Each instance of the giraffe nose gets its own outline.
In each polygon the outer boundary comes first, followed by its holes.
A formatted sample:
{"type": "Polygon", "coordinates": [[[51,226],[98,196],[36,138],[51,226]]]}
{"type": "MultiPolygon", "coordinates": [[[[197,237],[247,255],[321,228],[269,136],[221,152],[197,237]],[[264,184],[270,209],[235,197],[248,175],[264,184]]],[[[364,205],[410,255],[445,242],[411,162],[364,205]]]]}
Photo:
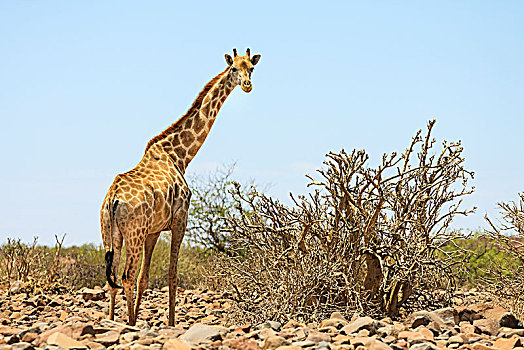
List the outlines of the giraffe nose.
{"type": "Polygon", "coordinates": [[[245,87],[250,87],[251,86],[251,82],[249,81],[244,81],[243,84],[245,87]]]}

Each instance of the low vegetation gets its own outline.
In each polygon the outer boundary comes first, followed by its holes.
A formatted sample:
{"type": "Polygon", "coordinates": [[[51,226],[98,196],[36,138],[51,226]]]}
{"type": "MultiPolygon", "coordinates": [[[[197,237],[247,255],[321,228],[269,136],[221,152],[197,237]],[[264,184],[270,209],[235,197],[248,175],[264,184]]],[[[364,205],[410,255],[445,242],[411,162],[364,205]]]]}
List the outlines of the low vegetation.
{"type": "MultiPolygon", "coordinates": [[[[179,286],[186,288],[209,288],[230,293],[236,299],[231,317],[239,321],[260,322],[268,319],[284,321],[292,318],[306,322],[325,318],[333,311],[362,311],[369,315],[398,317],[414,309],[438,307],[451,303],[450,296],[457,287],[478,287],[489,291],[518,315],[524,316],[524,194],[515,202],[499,204],[502,218],[499,223],[487,218],[490,230],[464,233],[449,228],[457,215],[469,215],[475,208],[462,208],[462,199],[474,190],[469,184],[474,174],[464,166],[463,150],[460,142],[438,142],[431,136],[435,121],[430,121],[425,131],[419,131],[402,154],[384,154],[378,166],[370,166],[370,156],[364,151],[329,153],[317,176],[310,176],[309,190],[305,194],[292,196],[293,205],[287,206],[251,186],[241,186],[232,180],[234,166],[224,167],[206,177],[193,177],[191,181],[193,194],[186,239],[179,256],[179,286]]],[[[64,237],[56,239],[55,248],[10,238],[0,249],[0,285],[8,289],[14,281],[22,281],[31,294],[48,290],[61,291],[106,284],[103,246],[91,244],[63,248],[64,237]]],[[[159,288],[167,285],[170,236],[164,232],[155,247],[150,272],[150,288],[159,288]]]]}

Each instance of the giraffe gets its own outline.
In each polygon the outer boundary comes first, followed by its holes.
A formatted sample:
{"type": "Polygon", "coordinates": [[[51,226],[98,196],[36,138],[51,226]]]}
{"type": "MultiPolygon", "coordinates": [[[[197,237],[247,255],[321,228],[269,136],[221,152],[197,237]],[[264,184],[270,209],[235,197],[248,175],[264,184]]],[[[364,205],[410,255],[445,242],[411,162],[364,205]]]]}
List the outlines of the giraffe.
{"type": "Polygon", "coordinates": [[[207,83],[187,112],[177,121],[148,142],[144,155],[136,167],[125,173],[117,175],[103,202],[101,212],[101,227],[103,242],[105,248],[106,272],[110,294],[109,318],[114,321],[115,300],[118,289],[123,287],[126,298],[129,325],[135,325],[144,291],[148,286],[151,257],[155,245],[162,231],[171,230],[170,263],[168,273],[169,295],[169,309],[168,326],[174,326],[177,282],[177,263],[180,246],[185,232],[191,193],[184,178],[185,170],[202,145],[208,134],[223,103],[237,85],[241,85],[242,90],[248,93],[252,90],[251,75],[261,56],[257,54],[252,57],[248,48],[242,57],[233,49],[234,56],[225,53],[227,68],[207,83]],[[123,242],[125,242],[126,258],[121,287],[117,284],[116,279],[123,242]],[[137,283],[136,276],[142,256],[142,261],[137,283]],[[137,291],[134,302],[135,283],[137,291]]]}

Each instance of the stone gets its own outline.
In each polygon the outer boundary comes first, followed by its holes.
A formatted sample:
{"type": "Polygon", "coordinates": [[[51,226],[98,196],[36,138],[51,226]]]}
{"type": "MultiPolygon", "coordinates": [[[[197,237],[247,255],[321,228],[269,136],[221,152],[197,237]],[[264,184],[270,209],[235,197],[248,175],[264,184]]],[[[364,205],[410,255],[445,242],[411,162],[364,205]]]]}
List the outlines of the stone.
{"type": "Polygon", "coordinates": [[[265,329],[270,328],[277,332],[281,330],[281,324],[280,322],[272,321],[268,321],[258,325],[256,328],[257,329],[261,330],[265,329]]]}
{"type": "Polygon", "coordinates": [[[83,344],[81,342],[77,341],[63,333],[59,332],[56,332],[52,334],[47,338],[47,344],[52,345],[56,345],[63,348],[68,349],[72,348],[79,349],[87,349],[87,347],[83,344]]]}
{"type": "Polygon", "coordinates": [[[10,336],[5,338],[5,342],[8,344],[12,344],[20,342],[20,337],[16,334],[10,336]]]}
{"type": "Polygon", "coordinates": [[[464,340],[462,336],[458,335],[454,336],[452,336],[447,340],[448,345],[451,344],[464,344],[464,340]]]}
{"type": "Polygon", "coordinates": [[[265,328],[263,329],[258,331],[258,337],[263,340],[267,339],[268,337],[275,336],[277,333],[271,328],[265,328]]]}
{"type": "Polygon", "coordinates": [[[120,333],[118,332],[113,331],[109,331],[101,334],[97,334],[95,338],[95,341],[107,347],[118,343],[120,335],[120,333]]]}
{"type": "Polygon", "coordinates": [[[493,344],[493,348],[494,348],[502,350],[507,350],[522,346],[523,345],[521,341],[519,336],[516,335],[511,338],[500,338],[496,340],[493,344]]]}
{"type": "Polygon", "coordinates": [[[9,336],[13,335],[21,333],[20,332],[20,330],[18,328],[6,326],[0,326],[0,334],[4,335],[5,336],[9,336]]]}
{"type": "Polygon", "coordinates": [[[337,319],[345,321],[347,321],[347,319],[339,312],[334,312],[330,315],[330,319],[337,319]]]}
{"type": "Polygon", "coordinates": [[[480,331],[475,333],[482,333],[492,335],[497,335],[498,332],[500,328],[500,323],[495,320],[491,319],[479,319],[481,320],[476,320],[473,322],[473,326],[480,331]]]}
{"type": "Polygon", "coordinates": [[[12,350],[33,350],[35,349],[32,344],[31,344],[28,342],[20,342],[16,344],[13,344],[12,346],[12,350]]]}
{"type": "Polygon", "coordinates": [[[330,344],[327,342],[323,341],[318,344],[317,345],[314,349],[315,350],[330,350],[331,348],[330,344]]]}
{"type": "Polygon", "coordinates": [[[137,332],[129,332],[121,335],[120,336],[119,342],[122,343],[126,343],[124,344],[130,343],[136,340],[140,339],[139,333],[137,332]]]}
{"type": "Polygon", "coordinates": [[[292,344],[291,343],[283,337],[274,335],[276,336],[271,336],[266,339],[262,348],[264,350],[268,349],[273,350],[281,346],[288,345],[292,344]]]}
{"type": "Polygon", "coordinates": [[[311,331],[313,332],[310,332],[306,339],[306,341],[308,340],[313,342],[316,344],[317,344],[323,341],[327,342],[331,342],[331,336],[325,333],[317,332],[311,331]]]}
{"type": "Polygon", "coordinates": [[[278,350],[302,350],[302,348],[298,346],[294,345],[285,345],[281,346],[275,349],[278,350]]]}
{"type": "Polygon", "coordinates": [[[442,328],[448,328],[448,325],[444,321],[438,314],[434,312],[423,311],[419,311],[413,313],[406,318],[405,322],[410,328],[415,329],[420,326],[427,326],[431,323],[434,322],[442,328]]]}
{"type": "Polygon", "coordinates": [[[335,318],[329,318],[331,319],[326,319],[321,322],[320,325],[321,328],[328,327],[333,327],[337,329],[340,329],[345,326],[349,324],[346,320],[335,318]]]}
{"type": "Polygon", "coordinates": [[[100,289],[94,289],[86,288],[87,287],[83,288],[79,291],[82,295],[82,298],[86,301],[94,300],[93,301],[101,300],[105,299],[105,294],[104,290],[100,289]]]}
{"type": "Polygon", "coordinates": [[[493,348],[486,345],[485,344],[477,343],[478,344],[473,344],[471,347],[472,350],[493,350],[493,348]]]}
{"type": "Polygon", "coordinates": [[[17,294],[21,293],[23,289],[26,285],[23,281],[16,281],[12,283],[11,284],[9,288],[9,293],[12,294],[17,294]]]}
{"type": "Polygon", "coordinates": [[[332,342],[336,344],[350,344],[350,340],[353,339],[353,336],[349,336],[340,334],[336,334],[333,338],[332,336],[332,342]]]}
{"type": "Polygon", "coordinates": [[[220,333],[216,328],[198,323],[196,323],[188,329],[186,333],[179,338],[183,342],[187,344],[196,346],[202,342],[208,340],[217,340],[221,339],[220,333]]]}
{"type": "Polygon", "coordinates": [[[432,311],[432,313],[439,317],[445,324],[452,327],[453,326],[458,323],[458,315],[455,309],[451,307],[446,307],[448,308],[443,308],[432,311]]]}
{"type": "MultiPolygon", "coordinates": [[[[474,325],[467,321],[461,321],[459,324],[460,332],[465,334],[470,333],[480,333],[480,329],[479,331],[474,325]]],[[[478,321],[480,320],[476,320],[474,321],[478,321]]]]}
{"type": "MultiPolygon", "coordinates": [[[[102,319],[100,322],[100,326],[105,327],[109,330],[115,329],[122,333],[131,332],[137,332],[143,329],[149,329],[147,322],[137,322],[137,326],[130,326],[126,324],[114,321],[107,319],[102,319]]],[[[98,330],[96,333],[100,333],[98,330]]]]}
{"type": "Polygon", "coordinates": [[[257,342],[253,341],[253,340],[242,337],[241,337],[231,341],[229,345],[231,349],[236,350],[259,350],[261,349],[257,342]]]}
{"type": "Polygon", "coordinates": [[[312,346],[316,345],[316,343],[308,340],[302,340],[304,341],[300,341],[292,342],[292,345],[298,346],[302,348],[312,347],[312,346]]]}
{"type": "Polygon", "coordinates": [[[191,346],[188,345],[176,339],[170,339],[166,341],[163,346],[163,349],[168,350],[191,350],[191,346]]]}
{"type": "Polygon", "coordinates": [[[38,334],[31,332],[29,332],[24,334],[21,340],[23,342],[32,343],[38,336],[38,334]]]}
{"type": "Polygon", "coordinates": [[[294,320],[290,320],[281,328],[285,329],[292,328],[297,328],[301,326],[298,322],[294,320]]]}
{"type": "Polygon", "coordinates": [[[436,350],[437,348],[436,346],[429,342],[425,342],[423,343],[418,343],[411,346],[410,346],[409,350],[436,350]]]}
{"type": "Polygon", "coordinates": [[[506,338],[510,338],[514,336],[515,335],[517,335],[521,337],[524,337],[524,328],[522,329],[514,329],[504,328],[504,332],[501,327],[498,335],[506,338]]]}
{"type": "Polygon", "coordinates": [[[353,333],[357,333],[360,329],[365,329],[369,330],[371,334],[375,334],[375,321],[370,317],[359,317],[342,328],[342,333],[348,335],[353,333]]]}

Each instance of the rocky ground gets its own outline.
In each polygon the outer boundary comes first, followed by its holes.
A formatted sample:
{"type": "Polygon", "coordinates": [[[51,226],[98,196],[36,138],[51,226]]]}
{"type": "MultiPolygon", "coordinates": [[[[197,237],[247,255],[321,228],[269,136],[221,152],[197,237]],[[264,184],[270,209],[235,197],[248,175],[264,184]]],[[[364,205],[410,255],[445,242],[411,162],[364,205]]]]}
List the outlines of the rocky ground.
{"type": "Polygon", "coordinates": [[[139,321],[135,327],[126,326],[125,322],[124,301],[119,296],[117,321],[106,320],[108,302],[104,289],[81,289],[77,294],[30,296],[18,290],[0,295],[0,349],[31,349],[35,348],[54,349],[68,348],[83,349],[162,349],[276,349],[283,350],[306,349],[350,349],[354,350],[371,349],[417,350],[436,349],[524,349],[524,329],[519,321],[505,309],[485,302],[479,303],[471,292],[465,292],[459,295],[457,304],[465,304],[430,312],[422,311],[414,313],[402,322],[386,318],[378,320],[362,315],[347,316],[337,313],[319,323],[303,324],[293,321],[283,324],[270,320],[262,324],[229,325],[225,318],[232,303],[223,295],[208,291],[179,290],[176,327],[167,327],[167,290],[149,290],[143,300],[139,321]]]}

